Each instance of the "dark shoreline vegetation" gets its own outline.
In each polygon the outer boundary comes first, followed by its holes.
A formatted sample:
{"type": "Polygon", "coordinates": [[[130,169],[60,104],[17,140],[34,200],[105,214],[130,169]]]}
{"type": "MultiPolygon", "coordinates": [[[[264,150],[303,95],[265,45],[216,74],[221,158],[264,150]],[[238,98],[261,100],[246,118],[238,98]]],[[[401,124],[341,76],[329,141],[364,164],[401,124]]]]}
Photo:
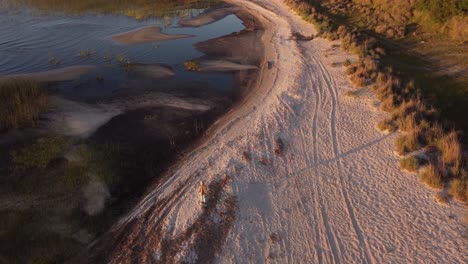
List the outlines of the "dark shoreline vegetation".
{"type": "MultiPolygon", "coordinates": [[[[412,9],[399,1],[377,1],[382,5],[374,7],[368,3],[356,4],[357,1],[324,1],[286,0],[287,4],[305,20],[317,26],[320,36],[333,40],[340,39],[342,48],[358,55],[360,59],[348,66],[347,72],[353,84],[359,88],[369,86],[381,102],[381,109],[391,114],[390,118],[384,120],[377,125],[380,130],[394,131],[398,129],[403,132],[396,141],[396,152],[400,155],[406,155],[401,162],[401,167],[413,171],[420,170],[420,179],[431,187],[448,189],[448,193],[462,202],[468,202],[468,179],[467,158],[464,154],[462,142],[466,142],[465,134],[468,129],[466,115],[468,104],[467,83],[463,76],[458,78],[437,75],[432,71],[422,67],[424,60],[420,59],[417,54],[409,54],[405,52],[405,46],[400,42],[410,28],[419,26],[415,23],[405,24],[411,21],[412,9]],[[370,21],[359,21],[353,20],[358,16],[371,19],[375,17],[380,18],[374,24],[370,21]],[[398,20],[387,12],[394,12],[396,7],[402,18],[398,20]],[[390,25],[385,29],[379,29],[379,25],[390,25]],[[419,169],[422,164],[426,167],[419,169]]],[[[437,29],[447,28],[447,21],[458,21],[453,24],[466,22],[467,4],[456,6],[454,1],[443,2],[436,0],[419,0],[415,13],[419,12],[419,17],[424,16],[426,12],[441,12],[445,15],[430,23],[438,24],[437,29]],[[450,10],[439,10],[446,8],[450,10]]],[[[455,32],[467,29],[462,27],[448,30],[450,34],[434,30],[434,34],[438,34],[447,42],[460,36],[455,32]]],[[[427,29],[426,25],[420,22],[422,28],[427,29]]]]}
{"type": "MultiPolygon", "coordinates": [[[[174,96],[187,97],[188,102],[209,101],[211,110],[205,111],[163,106],[143,106],[115,116],[87,138],[67,136],[48,131],[49,113],[56,111],[54,103],[56,83],[38,83],[25,79],[2,79],[0,83],[0,193],[0,230],[0,263],[60,263],[68,261],[85,250],[89,243],[100,237],[124,214],[130,211],[146,192],[148,186],[158,184],[158,177],[195,145],[203,136],[207,128],[234,103],[247,93],[247,88],[256,77],[256,71],[246,71],[234,73],[234,85],[238,88],[231,98],[192,83],[185,86],[192,88],[183,93],[182,84],[174,89],[174,96]]],[[[48,12],[61,12],[74,15],[88,13],[121,14],[140,19],[152,16],[177,15],[176,4],[183,4],[184,8],[206,8],[221,1],[135,1],[117,1],[111,5],[111,1],[78,1],[18,0],[17,3],[30,4],[34,8],[48,12]],[[141,5],[141,13],[127,13],[127,3],[129,11],[134,6],[141,5]],[[160,3],[164,11],[156,10],[160,3]]],[[[219,39],[231,38],[226,47],[216,39],[203,41],[205,56],[228,56],[232,53],[249,54],[255,50],[243,51],[232,42],[258,43],[257,39],[245,40],[257,36],[254,29],[250,28],[242,33],[237,32],[219,39]],[[231,52],[231,45],[238,48],[231,52]],[[210,50],[217,50],[213,55],[210,50]]],[[[160,91],[169,92],[164,85],[160,91]]],[[[249,26],[250,21],[243,21],[249,26]]]]}
{"type": "Polygon", "coordinates": [[[32,126],[36,124],[39,118],[40,114],[47,110],[47,94],[40,88],[38,83],[34,81],[23,79],[13,79],[1,80],[0,78],[0,133],[10,129],[14,129],[32,126]]]}

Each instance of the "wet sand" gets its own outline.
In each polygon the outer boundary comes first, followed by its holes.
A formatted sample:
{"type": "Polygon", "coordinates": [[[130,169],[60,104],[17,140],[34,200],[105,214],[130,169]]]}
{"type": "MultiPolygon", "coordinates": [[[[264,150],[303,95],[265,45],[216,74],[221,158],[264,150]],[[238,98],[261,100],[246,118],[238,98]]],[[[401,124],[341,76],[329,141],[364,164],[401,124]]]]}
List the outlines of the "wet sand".
{"type": "Polygon", "coordinates": [[[127,45],[163,41],[173,40],[193,37],[193,35],[181,34],[176,34],[172,35],[163,33],[160,27],[153,26],[151,27],[145,27],[127,32],[120,34],[112,36],[113,40],[118,43],[127,45]]]}

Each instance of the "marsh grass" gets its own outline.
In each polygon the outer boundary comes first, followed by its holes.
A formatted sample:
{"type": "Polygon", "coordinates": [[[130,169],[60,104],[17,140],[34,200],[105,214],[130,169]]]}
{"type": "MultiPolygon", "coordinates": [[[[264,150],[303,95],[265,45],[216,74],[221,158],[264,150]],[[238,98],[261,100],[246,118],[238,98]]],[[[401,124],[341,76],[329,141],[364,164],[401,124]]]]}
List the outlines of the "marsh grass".
{"type": "Polygon", "coordinates": [[[42,169],[45,169],[52,160],[59,157],[66,150],[69,145],[69,141],[65,138],[57,135],[53,135],[42,138],[36,140],[33,144],[27,145],[18,149],[11,151],[11,158],[14,170],[42,169]]]}
{"type": "Polygon", "coordinates": [[[8,79],[6,80],[0,80],[0,131],[15,128],[27,127],[36,125],[41,113],[47,110],[47,96],[39,86],[38,83],[30,80],[22,79],[8,79]]]}

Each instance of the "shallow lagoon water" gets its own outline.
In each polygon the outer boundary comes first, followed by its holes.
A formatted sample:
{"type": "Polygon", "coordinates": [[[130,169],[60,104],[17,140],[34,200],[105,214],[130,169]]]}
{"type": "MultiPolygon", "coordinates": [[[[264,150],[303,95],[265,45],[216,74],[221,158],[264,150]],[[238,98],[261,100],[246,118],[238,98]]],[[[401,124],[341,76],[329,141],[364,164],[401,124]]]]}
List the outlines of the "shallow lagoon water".
{"type": "MultiPolygon", "coordinates": [[[[143,82],[144,78],[129,71],[118,62],[118,58],[134,63],[153,64],[164,64],[172,67],[175,71],[174,77],[177,81],[200,82],[204,83],[217,93],[228,95],[233,91],[233,79],[230,74],[212,73],[200,74],[186,71],[183,66],[184,61],[205,55],[193,48],[196,43],[240,31],[244,28],[241,20],[234,15],[230,15],[219,21],[199,28],[185,28],[178,26],[179,17],[153,18],[138,20],[123,15],[95,14],[75,15],[71,16],[62,14],[41,13],[28,8],[16,8],[12,10],[1,10],[0,20],[0,75],[16,74],[37,72],[78,65],[96,65],[97,69],[75,81],[66,82],[59,85],[59,92],[65,95],[77,98],[90,98],[110,95],[120,89],[131,89],[135,82],[128,82],[136,79],[143,82]],[[148,26],[157,26],[162,28],[162,32],[168,34],[189,34],[195,36],[190,38],[141,44],[127,45],[118,44],[112,40],[111,36],[148,26]],[[90,51],[89,56],[79,56],[82,50],[90,51]]],[[[164,80],[149,80],[155,87],[164,80]]],[[[195,14],[203,11],[198,9],[189,12],[195,14]]]]}

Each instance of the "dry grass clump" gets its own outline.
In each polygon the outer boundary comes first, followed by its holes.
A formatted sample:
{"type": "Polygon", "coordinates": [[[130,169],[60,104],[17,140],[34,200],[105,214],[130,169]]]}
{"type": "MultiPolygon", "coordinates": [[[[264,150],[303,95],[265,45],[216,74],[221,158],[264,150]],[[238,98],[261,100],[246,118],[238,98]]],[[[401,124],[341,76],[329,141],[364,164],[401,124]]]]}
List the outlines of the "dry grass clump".
{"type": "Polygon", "coordinates": [[[386,131],[391,132],[397,131],[396,130],[397,128],[394,123],[392,119],[384,119],[377,124],[377,128],[382,132],[386,131]]]}
{"type": "Polygon", "coordinates": [[[453,196],[454,198],[463,202],[468,202],[468,181],[466,176],[464,179],[455,179],[451,181],[449,190],[449,194],[453,196]]]}
{"type": "Polygon", "coordinates": [[[35,125],[39,118],[40,114],[47,109],[47,97],[46,95],[39,86],[38,83],[30,80],[22,79],[9,79],[0,81],[0,131],[9,129],[35,125]]]}
{"type": "Polygon", "coordinates": [[[441,152],[441,158],[444,165],[449,166],[455,170],[455,174],[459,170],[462,163],[462,148],[460,142],[459,143],[457,132],[453,131],[448,134],[444,135],[439,141],[437,145],[441,152]]]}
{"type": "Polygon", "coordinates": [[[443,186],[443,175],[441,171],[441,169],[439,165],[435,165],[431,163],[423,169],[420,173],[420,177],[421,181],[425,183],[429,186],[435,188],[442,188],[443,186]]]}
{"type": "Polygon", "coordinates": [[[411,172],[415,172],[419,169],[420,165],[420,161],[418,157],[414,155],[409,157],[403,158],[400,161],[400,167],[411,172]]]}
{"type": "Polygon", "coordinates": [[[420,140],[419,130],[414,130],[397,138],[395,145],[396,145],[396,152],[400,155],[405,155],[409,153],[417,150],[422,147],[420,140]]]}
{"type": "Polygon", "coordinates": [[[438,192],[435,196],[435,200],[439,203],[444,204],[448,204],[449,202],[449,197],[445,194],[442,192],[438,192]]]}

